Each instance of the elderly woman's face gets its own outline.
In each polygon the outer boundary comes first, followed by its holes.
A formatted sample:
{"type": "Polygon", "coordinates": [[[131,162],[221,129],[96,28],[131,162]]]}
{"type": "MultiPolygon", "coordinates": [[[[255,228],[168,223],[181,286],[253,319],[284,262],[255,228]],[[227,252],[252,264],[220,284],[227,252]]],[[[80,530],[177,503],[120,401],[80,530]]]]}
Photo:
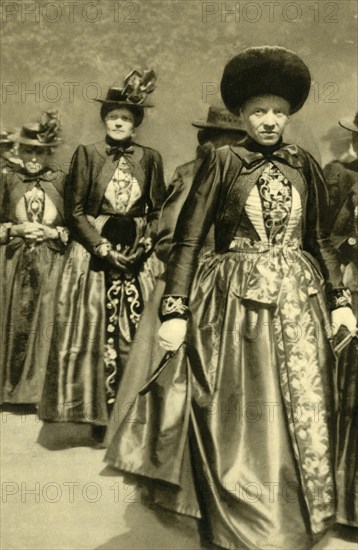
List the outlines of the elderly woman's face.
{"type": "Polygon", "coordinates": [[[248,135],[257,142],[262,145],[271,146],[276,144],[279,140],[289,120],[290,114],[290,105],[286,100],[278,96],[272,95],[263,95],[254,97],[248,100],[244,105],[241,112],[246,128],[248,135]]]}
{"type": "Polygon", "coordinates": [[[134,130],[134,116],[130,110],[124,107],[117,108],[109,112],[105,117],[104,122],[106,129],[107,135],[111,138],[118,141],[125,141],[131,138],[134,130]]]}
{"type": "Polygon", "coordinates": [[[49,147],[39,147],[30,145],[20,144],[19,151],[19,156],[23,162],[26,171],[31,174],[35,174],[39,172],[47,165],[50,158],[51,152],[49,147]]]}

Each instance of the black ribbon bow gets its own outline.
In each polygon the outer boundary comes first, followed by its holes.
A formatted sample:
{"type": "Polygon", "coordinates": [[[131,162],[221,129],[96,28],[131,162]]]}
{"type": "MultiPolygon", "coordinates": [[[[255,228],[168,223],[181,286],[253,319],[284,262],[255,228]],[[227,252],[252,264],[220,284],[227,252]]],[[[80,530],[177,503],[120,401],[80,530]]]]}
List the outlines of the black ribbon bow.
{"type": "Polygon", "coordinates": [[[294,168],[298,168],[302,166],[301,162],[298,156],[298,149],[296,145],[284,145],[276,150],[270,151],[265,152],[265,150],[259,151],[251,151],[245,148],[239,148],[240,154],[247,166],[254,167],[264,163],[268,160],[272,160],[277,159],[285,162],[294,168]]]}
{"type": "Polygon", "coordinates": [[[131,145],[126,147],[118,145],[108,145],[106,149],[107,155],[112,156],[114,156],[115,160],[117,160],[122,156],[130,155],[134,153],[134,147],[131,145]]]}

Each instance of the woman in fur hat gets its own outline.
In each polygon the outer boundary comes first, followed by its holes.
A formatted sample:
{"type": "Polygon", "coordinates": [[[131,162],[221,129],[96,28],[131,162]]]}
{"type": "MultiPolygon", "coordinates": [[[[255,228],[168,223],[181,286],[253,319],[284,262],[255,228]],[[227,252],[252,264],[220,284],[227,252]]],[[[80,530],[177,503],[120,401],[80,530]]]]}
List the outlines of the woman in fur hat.
{"type": "Polygon", "coordinates": [[[63,193],[65,175],[51,166],[51,150],[62,142],[58,137],[59,119],[57,111],[47,111],[43,116],[40,123],[32,123],[24,126],[19,133],[10,135],[8,139],[19,146],[19,156],[23,167],[3,174],[1,184],[1,213],[0,226],[3,329],[1,359],[1,387],[0,398],[2,403],[37,404],[41,398],[53,321],[54,291],[60,274],[63,256],[68,240],[68,232],[64,225],[63,193]]]}
{"type": "Polygon", "coordinates": [[[142,123],[145,109],[151,106],[144,104],[147,94],[154,90],[154,71],[133,72],[124,80],[124,88],[109,88],[106,100],[102,101],[101,116],[106,132],[105,140],[91,145],[80,145],[73,156],[66,191],[65,207],[67,219],[75,240],[66,257],[64,272],[58,292],[58,305],[48,369],[40,414],[46,420],[90,423],[104,430],[125,365],[128,351],[136,330],[144,304],[153,288],[155,278],[161,271],[161,264],[152,256],[158,216],[165,194],[161,156],[158,152],[133,141],[135,129],[142,123]]]}
{"type": "Polygon", "coordinates": [[[327,334],[331,319],[336,326],[343,324],[354,332],[355,319],[350,306],[350,294],[343,284],[338,260],[327,230],[327,195],[321,169],[313,158],[301,148],[283,143],[281,135],[291,115],[302,107],[310,90],[310,72],[302,60],[286,48],[265,46],[244,50],[226,65],[221,84],[222,97],[229,111],[242,115],[248,136],[245,142],[216,149],[204,148],[204,158],[176,226],[161,309],[162,324],[159,335],[163,346],[173,356],[159,369],[130,412],[130,422],[124,422],[118,431],[116,455],[109,461],[119,469],[152,479],[154,503],[200,519],[203,532],[211,542],[228,549],[244,548],[307,549],[335,522],[335,493],[332,458],[332,416],[334,412],[333,372],[335,360],[327,334]],[[215,227],[215,250],[198,260],[198,252],[213,220],[215,227]]]}

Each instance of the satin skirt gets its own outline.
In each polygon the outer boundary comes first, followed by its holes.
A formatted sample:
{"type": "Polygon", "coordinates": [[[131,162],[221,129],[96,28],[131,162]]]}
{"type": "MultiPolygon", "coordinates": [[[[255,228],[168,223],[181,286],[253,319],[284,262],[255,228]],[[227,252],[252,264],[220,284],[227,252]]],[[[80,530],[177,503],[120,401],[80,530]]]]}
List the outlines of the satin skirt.
{"type": "MultiPolygon", "coordinates": [[[[341,352],[338,362],[337,384],[338,388],[338,402],[337,444],[336,475],[338,500],[337,521],[342,524],[358,527],[358,339],[354,338],[348,346],[341,352]]],[[[353,310],[357,318],[358,312],[358,293],[354,289],[352,293],[353,301],[353,310]]]]}
{"type": "Polygon", "coordinates": [[[56,285],[61,273],[63,264],[63,255],[55,244],[48,242],[36,245],[25,245],[23,239],[13,239],[9,245],[1,246],[1,277],[2,341],[0,355],[0,364],[1,386],[0,397],[1,403],[26,404],[38,404],[41,398],[49,352],[53,325],[55,302],[54,298],[56,285]]]}
{"type": "Polygon", "coordinates": [[[190,300],[191,317],[185,343],[169,361],[147,394],[138,396],[114,435],[107,451],[106,460],[121,471],[133,474],[150,485],[154,502],[171,510],[200,518],[207,538],[219,546],[231,549],[242,548],[307,549],[334,523],[336,502],[333,457],[335,406],[333,383],[335,360],[325,329],[329,322],[324,295],[316,269],[301,259],[282,275],[276,304],[268,306],[252,300],[244,300],[243,295],[250,259],[237,252],[222,254],[210,253],[202,257],[193,282],[190,300]]]}
{"type": "Polygon", "coordinates": [[[142,267],[138,277],[127,279],[111,271],[110,266],[92,257],[79,243],[73,242],[66,256],[64,269],[57,293],[57,305],[46,378],[39,413],[40,419],[63,422],[83,422],[106,427],[117,389],[126,366],[127,357],[144,306],[154,288],[155,280],[162,270],[161,264],[153,254],[142,267]]]}

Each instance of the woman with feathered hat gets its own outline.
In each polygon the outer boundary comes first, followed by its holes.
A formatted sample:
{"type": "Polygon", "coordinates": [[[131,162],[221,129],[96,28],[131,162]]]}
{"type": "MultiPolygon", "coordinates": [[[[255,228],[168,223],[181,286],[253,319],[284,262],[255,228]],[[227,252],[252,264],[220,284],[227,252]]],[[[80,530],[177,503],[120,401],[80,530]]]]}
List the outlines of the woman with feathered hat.
{"type": "Polygon", "coordinates": [[[140,72],[135,70],[125,79],[123,88],[110,87],[106,99],[101,101],[101,116],[107,134],[103,141],[88,146],[80,145],[73,156],[66,191],[65,207],[67,219],[75,241],[68,251],[63,275],[58,291],[59,306],[57,311],[48,370],[40,413],[42,418],[55,421],[85,422],[104,428],[124,369],[129,348],[134,336],[144,304],[161,269],[161,265],[152,254],[159,211],[165,195],[162,162],[159,152],[133,142],[135,128],[142,123],[144,112],[151,105],[145,104],[146,96],[154,90],[155,75],[153,71],[140,72]]]}
{"type": "Polygon", "coordinates": [[[31,123],[22,127],[21,131],[7,136],[11,142],[18,145],[22,168],[3,174],[1,182],[1,208],[0,231],[3,326],[1,352],[1,386],[0,399],[2,403],[37,404],[41,398],[49,347],[49,341],[54,312],[54,292],[61,270],[63,256],[68,240],[68,232],[65,227],[63,199],[65,174],[53,166],[51,154],[53,149],[62,143],[58,136],[59,128],[59,115],[57,111],[48,111],[43,114],[40,123],[31,123]]]}
{"type": "Polygon", "coordinates": [[[337,254],[330,241],[326,223],[327,195],[321,170],[315,160],[301,148],[283,143],[281,136],[290,116],[302,107],[310,91],[310,73],[304,62],[294,53],[283,48],[265,46],[244,50],[226,64],[221,83],[222,97],[227,108],[235,114],[241,113],[248,136],[245,142],[207,151],[176,226],[161,309],[162,324],[159,334],[163,347],[174,356],[163,365],[130,410],[130,421],[122,424],[117,435],[117,453],[109,462],[124,471],[152,479],[153,500],[163,507],[201,519],[202,531],[211,542],[228,549],[243,548],[307,549],[335,522],[335,491],[332,460],[334,399],[333,376],[335,360],[328,336],[330,317],[337,326],[344,324],[353,332],[356,322],[351,310],[349,291],[343,286],[337,254]],[[198,252],[213,220],[215,227],[215,250],[198,260],[198,252]]]}
{"type": "Polygon", "coordinates": [[[21,160],[18,156],[18,145],[9,139],[9,136],[15,133],[15,131],[0,130],[0,177],[4,174],[16,171],[21,168],[22,164],[21,160]]]}

